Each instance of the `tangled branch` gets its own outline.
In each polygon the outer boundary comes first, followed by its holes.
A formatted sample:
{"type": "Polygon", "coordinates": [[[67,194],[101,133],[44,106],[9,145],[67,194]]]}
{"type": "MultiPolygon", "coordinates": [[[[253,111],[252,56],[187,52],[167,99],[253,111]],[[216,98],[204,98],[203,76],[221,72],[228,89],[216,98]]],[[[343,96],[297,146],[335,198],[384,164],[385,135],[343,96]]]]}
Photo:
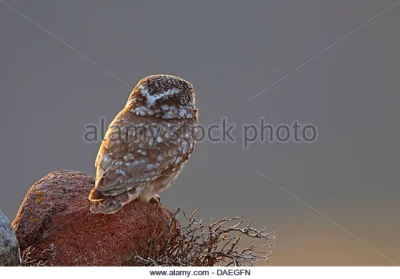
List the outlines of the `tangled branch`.
{"type": "Polygon", "coordinates": [[[39,256],[34,257],[31,255],[35,253],[35,247],[30,246],[23,251],[21,255],[21,266],[46,266],[47,263],[50,255],[53,255],[54,251],[54,249],[53,245],[50,245],[50,247],[42,251],[39,256]]]}
{"type": "Polygon", "coordinates": [[[194,217],[199,208],[195,209],[189,216],[179,208],[173,213],[169,226],[171,230],[177,231],[164,247],[159,250],[152,251],[148,257],[142,257],[138,255],[135,258],[135,265],[150,266],[234,266],[254,265],[259,260],[267,261],[271,254],[270,249],[274,242],[275,237],[273,233],[266,232],[266,227],[259,230],[251,227],[252,220],[246,226],[243,217],[223,218],[217,221],[212,217],[209,224],[203,224],[202,219],[199,220],[194,217]],[[244,249],[240,249],[239,244],[243,238],[257,239],[265,243],[261,245],[251,245],[244,249]],[[183,221],[188,224],[179,228],[177,217],[180,212],[183,217],[183,221]]]}

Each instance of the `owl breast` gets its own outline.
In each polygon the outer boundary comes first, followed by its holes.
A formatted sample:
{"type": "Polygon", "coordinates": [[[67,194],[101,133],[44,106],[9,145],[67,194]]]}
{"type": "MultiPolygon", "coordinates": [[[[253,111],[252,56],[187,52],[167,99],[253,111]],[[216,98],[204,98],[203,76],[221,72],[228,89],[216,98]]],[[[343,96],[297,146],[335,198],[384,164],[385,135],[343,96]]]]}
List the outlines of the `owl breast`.
{"type": "MultiPolygon", "coordinates": [[[[159,131],[152,135],[154,148],[149,148],[147,154],[149,157],[145,159],[142,156],[141,159],[146,161],[149,163],[144,167],[150,171],[153,176],[146,182],[141,192],[139,193],[133,189],[131,190],[142,200],[146,202],[172,185],[178,176],[194,150],[196,139],[196,125],[190,123],[179,121],[174,123],[164,121],[160,123],[153,123],[150,127],[151,131],[159,131]]],[[[145,138],[144,142],[149,143],[145,138]]],[[[147,136],[151,136],[149,132],[147,136]]]]}

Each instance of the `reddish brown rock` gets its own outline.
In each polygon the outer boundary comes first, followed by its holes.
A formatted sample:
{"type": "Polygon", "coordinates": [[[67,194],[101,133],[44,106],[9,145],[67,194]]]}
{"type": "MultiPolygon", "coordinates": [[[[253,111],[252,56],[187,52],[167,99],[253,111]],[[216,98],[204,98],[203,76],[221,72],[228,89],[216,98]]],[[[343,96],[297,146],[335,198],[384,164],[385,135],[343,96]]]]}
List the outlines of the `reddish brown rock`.
{"type": "Polygon", "coordinates": [[[167,211],[153,203],[131,202],[120,211],[113,215],[92,214],[89,209],[91,203],[86,199],[94,183],[94,179],[84,173],[73,171],[57,171],[49,174],[33,185],[27,194],[12,225],[16,231],[20,246],[21,252],[30,247],[35,247],[30,256],[36,260],[47,261],[46,265],[65,266],[96,266],[127,265],[132,264],[134,256],[138,254],[144,258],[152,251],[162,246],[171,235],[169,228],[170,216],[167,211]]]}

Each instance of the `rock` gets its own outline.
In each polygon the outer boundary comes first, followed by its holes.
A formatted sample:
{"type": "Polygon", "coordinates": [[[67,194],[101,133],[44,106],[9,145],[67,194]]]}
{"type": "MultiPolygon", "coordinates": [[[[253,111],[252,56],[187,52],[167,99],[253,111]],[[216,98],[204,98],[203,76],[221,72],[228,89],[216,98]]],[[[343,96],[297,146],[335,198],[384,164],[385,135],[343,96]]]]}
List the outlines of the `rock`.
{"type": "Polygon", "coordinates": [[[20,258],[18,242],[16,235],[12,227],[8,218],[0,211],[0,266],[20,266],[20,258]]]}
{"type": "Polygon", "coordinates": [[[126,205],[118,213],[109,215],[90,213],[90,203],[87,198],[94,183],[94,179],[86,174],[75,171],[56,171],[47,175],[30,188],[13,223],[19,242],[21,251],[30,250],[30,258],[45,265],[64,266],[111,266],[132,265],[136,255],[146,257],[164,245],[174,232],[169,229],[171,213],[162,207],[155,204],[138,201],[132,202],[126,205]]]}

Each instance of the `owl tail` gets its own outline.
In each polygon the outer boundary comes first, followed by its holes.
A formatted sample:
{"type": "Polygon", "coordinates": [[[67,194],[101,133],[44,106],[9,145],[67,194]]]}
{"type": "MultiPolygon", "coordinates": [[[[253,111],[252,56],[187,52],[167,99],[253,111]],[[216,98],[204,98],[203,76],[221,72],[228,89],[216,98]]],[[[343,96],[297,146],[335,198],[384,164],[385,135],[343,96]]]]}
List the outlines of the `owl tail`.
{"type": "Polygon", "coordinates": [[[104,195],[99,191],[95,188],[90,192],[89,199],[92,203],[90,209],[92,213],[113,214],[119,211],[127,201],[126,200],[125,195],[127,194],[123,193],[115,196],[106,196],[104,195]]]}
{"type": "Polygon", "coordinates": [[[98,201],[92,202],[90,209],[92,213],[97,214],[99,213],[104,214],[113,214],[119,211],[123,206],[123,204],[111,198],[108,198],[102,201],[98,201]],[[109,201],[112,200],[111,202],[109,201]]]}
{"type": "Polygon", "coordinates": [[[93,202],[90,209],[92,213],[113,214],[119,211],[126,204],[132,200],[137,198],[139,192],[137,192],[135,188],[129,191],[125,191],[109,193],[100,191],[94,187],[91,192],[89,196],[89,200],[93,202]]]}

